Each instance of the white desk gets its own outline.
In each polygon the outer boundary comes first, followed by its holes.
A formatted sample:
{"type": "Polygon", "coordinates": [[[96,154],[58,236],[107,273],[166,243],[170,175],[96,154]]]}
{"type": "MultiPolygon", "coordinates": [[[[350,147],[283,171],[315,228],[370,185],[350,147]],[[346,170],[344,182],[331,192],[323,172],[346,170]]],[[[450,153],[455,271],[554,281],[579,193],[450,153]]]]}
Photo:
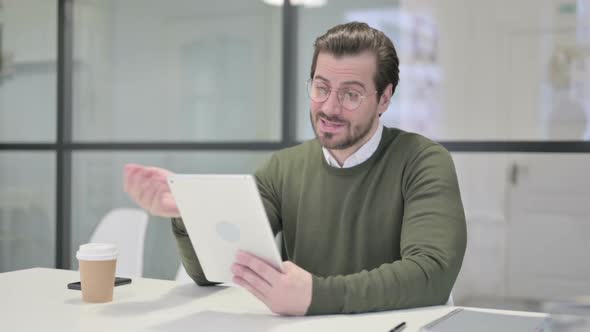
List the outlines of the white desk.
{"type": "MultiPolygon", "coordinates": [[[[241,288],[217,287],[199,287],[194,284],[181,284],[171,281],[137,278],[129,285],[115,287],[114,302],[103,304],[90,304],[82,302],[80,291],[66,289],[67,283],[79,280],[79,273],[75,271],[36,268],[0,274],[0,329],[4,331],[224,331],[364,331],[387,331],[402,321],[408,322],[404,332],[418,331],[420,327],[452,310],[451,306],[441,306],[367,314],[302,317],[283,317],[272,314],[261,302],[241,288]]],[[[518,313],[528,315],[540,315],[544,314],[518,313]]]]}

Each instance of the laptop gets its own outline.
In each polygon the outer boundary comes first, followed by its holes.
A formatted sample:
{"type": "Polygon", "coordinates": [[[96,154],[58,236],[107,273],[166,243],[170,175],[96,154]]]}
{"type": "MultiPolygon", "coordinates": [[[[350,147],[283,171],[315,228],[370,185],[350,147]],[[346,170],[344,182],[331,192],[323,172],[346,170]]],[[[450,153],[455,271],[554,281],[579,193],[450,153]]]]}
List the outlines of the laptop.
{"type": "Polygon", "coordinates": [[[213,175],[191,174],[175,174],[168,177],[168,183],[176,202],[196,254],[207,279],[213,282],[232,283],[231,265],[235,262],[235,256],[238,250],[246,251],[259,257],[280,271],[282,262],[254,177],[250,175],[213,175]]]}
{"type": "Polygon", "coordinates": [[[422,327],[419,332],[455,332],[466,331],[489,332],[537,332],[548,331],[550,319],[545,315],[522,315],[507,313],[503,313],[499,311],[480,311],[458,308],[422,327]]]}

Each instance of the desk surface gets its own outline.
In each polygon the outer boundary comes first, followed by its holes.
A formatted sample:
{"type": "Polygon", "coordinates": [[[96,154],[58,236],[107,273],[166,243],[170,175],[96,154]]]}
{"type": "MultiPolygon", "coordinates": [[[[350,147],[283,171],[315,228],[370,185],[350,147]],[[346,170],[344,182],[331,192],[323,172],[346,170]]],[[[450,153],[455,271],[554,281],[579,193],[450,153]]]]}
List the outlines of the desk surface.
{"type": "MultiPolygon", "coordinates": [[[[365,314],[304,317],[283,317],[272,314],[262,303],[241,288],[227,287],[200,287],[194,284],[182,284],[170,281],[140,278],[135,278],[132,284],[116,287],[113,302],[104,304],[90,304],[82,302],[80,291],[66,289],[67,283],[79,280],[79,273],[75,271],[36,268],[0,274],[0,311],[2,330],[11,331],[195,331],[361,331],[387,331],[402,321],[408,322],[404,332],[418,331],[420,327],[454,309],[449,306],[440,306],[365,314]]],[[[544,315],[540,314],[502,311],[509,313],[529,315],[544,315]]]]}

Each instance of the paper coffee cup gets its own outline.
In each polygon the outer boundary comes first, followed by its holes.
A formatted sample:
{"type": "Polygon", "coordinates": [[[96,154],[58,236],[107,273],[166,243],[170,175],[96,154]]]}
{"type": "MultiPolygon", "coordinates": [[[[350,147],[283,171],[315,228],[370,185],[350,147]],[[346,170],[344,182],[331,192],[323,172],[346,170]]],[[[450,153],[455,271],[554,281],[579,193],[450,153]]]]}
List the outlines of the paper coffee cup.
{"type": "Polygon", "coordinates": [[[101,243],[88,243],[80,246],[76,256],[79,261],[81,286],[83,301],[97,303],[108,302],[112,301],[113,297],[116,263],[118,252],[115,244],[101,243]]]}

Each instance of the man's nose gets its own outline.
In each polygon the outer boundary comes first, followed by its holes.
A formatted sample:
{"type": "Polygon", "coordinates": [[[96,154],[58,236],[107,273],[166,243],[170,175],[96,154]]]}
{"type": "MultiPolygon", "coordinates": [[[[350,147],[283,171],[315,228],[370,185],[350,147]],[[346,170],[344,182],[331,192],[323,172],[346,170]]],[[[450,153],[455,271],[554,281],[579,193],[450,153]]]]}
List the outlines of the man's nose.
{"type": "Polygon", "coordinates": [[[341,112],[341,105],[338,99],[338,93],[335,91],[331,91],[329,95],[327,100],[323,103],[321,107],[321,111],[327,114],[336,114],[341,112]]]}

